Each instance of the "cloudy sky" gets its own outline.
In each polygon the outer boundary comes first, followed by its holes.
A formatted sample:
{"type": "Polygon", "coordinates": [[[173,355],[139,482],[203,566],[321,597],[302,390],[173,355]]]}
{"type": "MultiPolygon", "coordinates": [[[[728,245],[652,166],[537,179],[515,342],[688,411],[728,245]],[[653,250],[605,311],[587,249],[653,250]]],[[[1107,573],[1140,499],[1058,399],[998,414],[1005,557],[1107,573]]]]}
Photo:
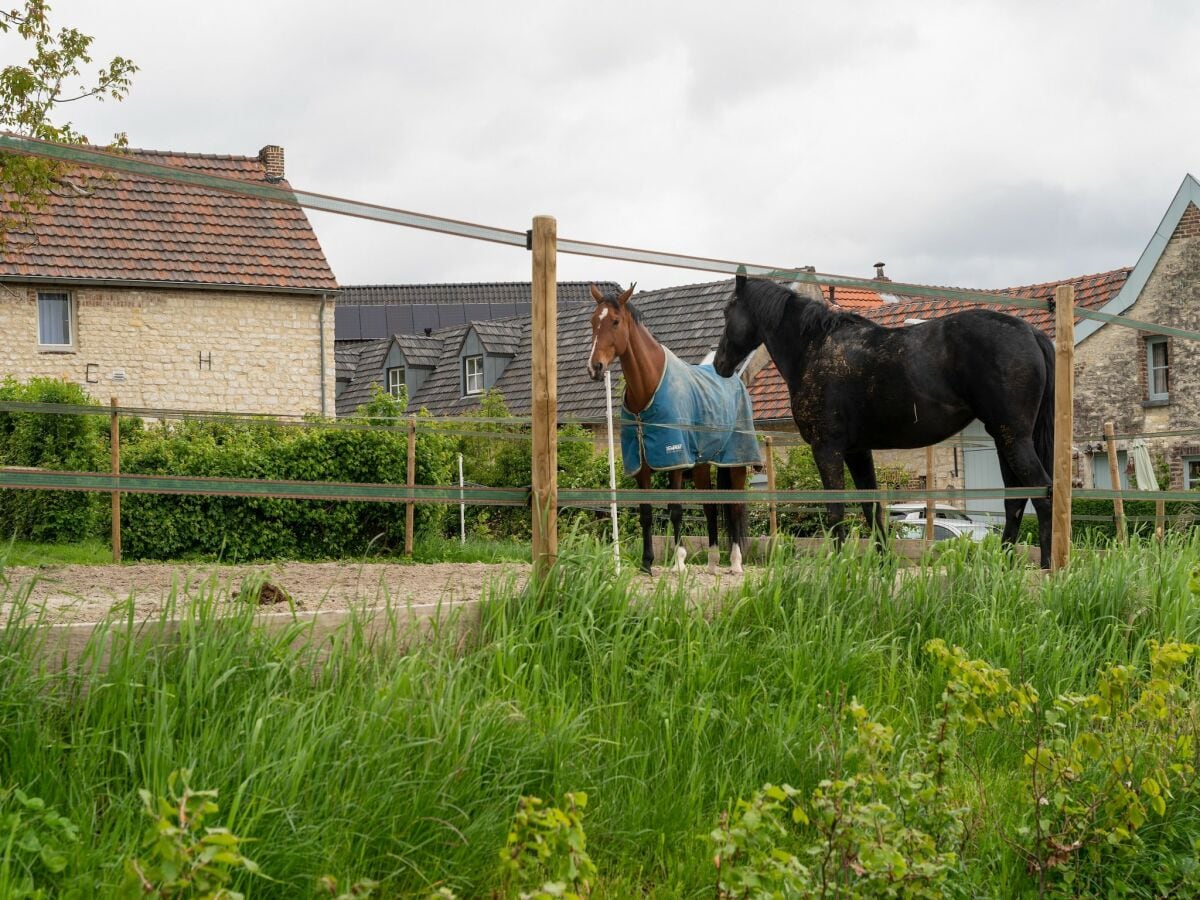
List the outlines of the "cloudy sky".
{"type": "MultiPolygon", "coordinates": [[[[1180,2],[820,2],[538,3],[221,0],[185,4],[174,0],[51,0],[55,19],[94,35],[97,60],[121,53],[141,66],[128,101],[73,109],[72,119],[96,142],[124,130],[134,147],[251,155],[268,142],[286,147],[288,179],[297,188],[524,231],[536,213],[556,216],[560,236],[866,277],[880,259],[895,280],[1001,288],[1134,264],[1187,172],[1200,173],[1200,3],[1180,2]]],[[[521,250],[310,212],[323,247],[341,284],[529,279],[529,256],[521,250]]],[[[658,287],[712,279],[701,273],[560,256],[563,279],[609,279],[658,287]]]]}

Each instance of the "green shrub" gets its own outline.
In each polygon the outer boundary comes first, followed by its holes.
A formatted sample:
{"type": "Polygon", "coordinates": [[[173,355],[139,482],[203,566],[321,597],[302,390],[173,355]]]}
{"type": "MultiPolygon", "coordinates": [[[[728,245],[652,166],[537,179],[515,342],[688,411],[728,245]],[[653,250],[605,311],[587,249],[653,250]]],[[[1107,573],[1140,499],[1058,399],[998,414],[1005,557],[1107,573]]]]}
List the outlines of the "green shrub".
{"type": "MultiPolygon", "coordinates": [[[[335,558],[399,548],[404,542],[405,504],[141,494],[127,496],[122,508],[123,543],[129,557],[161,559],[218,555],[232,559],[296,558],[301,559],[335,558]]],[[[287,429],[271,422],[199,422],[161,423],[138,436],[123,454],[122,470],[129,473],[287,480],[403,484],[407,482],[407,437],[402,405],[382,392],[357,415],[364,423],[396,425],[395,431],[315,428],[287,429]]],[[[437,428],[419,428],[416,449],[416,483],[441,486],[450,483],[451,442],[437,428]]],[[[416,535],[439,535],[446,512],[445,505],[417,504],[414,518],[416,535]]]]}
{"type": "MultiPolygon", "coordinates": [[[[89,472],[108,471],[106,420],[101,416],[0,412],[0,465],[89,472]]],[[[16,537],[45,542],[75,542],[98,534],[107,523],[105,496],[89,492],[0,490],[0,524],[6,538],[16,537]]],[[[95,405],[78,385],[51,379],[36,378],[24,384],[9,378],[0,383],[0,401],[8,402],[95,405]]]]}

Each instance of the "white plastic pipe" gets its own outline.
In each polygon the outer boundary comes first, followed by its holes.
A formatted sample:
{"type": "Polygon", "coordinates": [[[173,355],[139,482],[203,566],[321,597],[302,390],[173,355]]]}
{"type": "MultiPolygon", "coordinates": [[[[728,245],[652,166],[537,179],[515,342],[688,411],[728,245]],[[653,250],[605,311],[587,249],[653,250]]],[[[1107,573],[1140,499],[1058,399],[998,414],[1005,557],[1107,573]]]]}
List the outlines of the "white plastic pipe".
{"type": "Polygon", "coordinates": [[[463,457],[461,453],[458,456],[458,470],[460,486],[460,535],[461,543],[465,545],[466,540],[465,529],[465,505],[463,467],[463,457]]]}
{"type": "Polygon", "coordinates": [[[612,526],[614,562],[617,574],[620,574],[620,560],[617,505],[615,495],[616,485],[614,436],[613,425],[611,371],[606,368],[605,376],[607,423],[608,453],[610,488],[610,510],[612,526]]]}

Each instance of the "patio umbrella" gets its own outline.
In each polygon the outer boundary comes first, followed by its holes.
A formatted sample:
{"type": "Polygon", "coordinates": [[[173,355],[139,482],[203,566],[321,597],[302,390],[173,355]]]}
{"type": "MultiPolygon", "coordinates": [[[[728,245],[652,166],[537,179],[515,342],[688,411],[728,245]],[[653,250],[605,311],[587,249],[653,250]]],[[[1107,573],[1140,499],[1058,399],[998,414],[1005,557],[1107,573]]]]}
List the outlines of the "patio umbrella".
{"type": "Polygon", "coordinates": [[[1141,438],[1136,438],[1129,443],[1129,453],[1134,465],[1134,471],[1138,490],[1144,490],[1157,491],[1159,488],[1151,459],[1145,440],[1141,438]]]}

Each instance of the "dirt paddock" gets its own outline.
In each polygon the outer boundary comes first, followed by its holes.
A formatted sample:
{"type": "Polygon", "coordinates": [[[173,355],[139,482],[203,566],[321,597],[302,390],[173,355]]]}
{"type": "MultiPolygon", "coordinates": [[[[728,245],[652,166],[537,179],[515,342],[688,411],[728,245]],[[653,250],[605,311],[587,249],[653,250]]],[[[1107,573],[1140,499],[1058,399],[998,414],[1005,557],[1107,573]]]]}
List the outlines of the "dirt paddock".
{"type": "MultiPolygon", "coordinates": [[[[445,563],[419,564],[349,563],[285,563],[239,566],[205,564],[63,565],[39,567],[12,567],[0,572],[8,588],[0,583],[0,628],[6,618],[8,605],[28,592],[30,608],[45,609],[46,624],[94,623],[103,620],[112,608],[133,599],[136,619],[152,619],[174,593],[177,603],[206,594],[228,600],[248,585],[268,583],[288,595],[276,597],[272,588],[263,589],[263,607],[287,613],[289,597],[297,612],[307,614],[394,603],[427,606],[477,601],[497,586],[523,587],[531,572],[528,564],[445,563]]],[[[687,578],[695,591],[703,593],[740,582],[726,570],[710,577],[702,566],[690,566],[687,578]]],[[[639,582],[649,589],[664,571],[656,566],[656,577],[639,576],[639,582]]]]}

